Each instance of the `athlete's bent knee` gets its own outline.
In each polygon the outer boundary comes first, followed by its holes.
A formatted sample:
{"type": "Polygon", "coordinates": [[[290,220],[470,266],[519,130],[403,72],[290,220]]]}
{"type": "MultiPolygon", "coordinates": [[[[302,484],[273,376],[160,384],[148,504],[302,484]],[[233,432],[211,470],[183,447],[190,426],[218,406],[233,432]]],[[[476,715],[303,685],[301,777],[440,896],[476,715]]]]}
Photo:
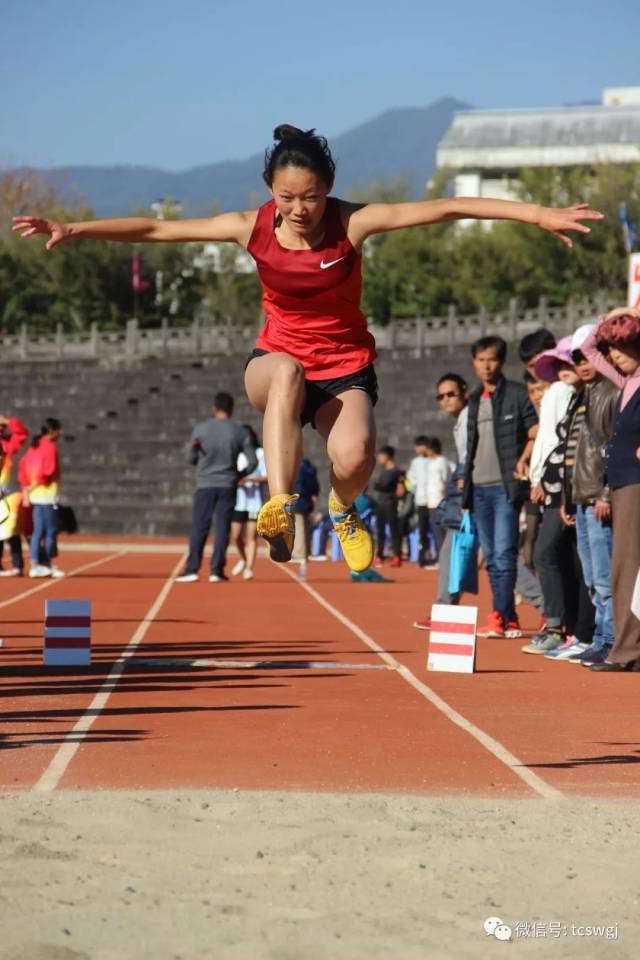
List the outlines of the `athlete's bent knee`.
{"type": "Polygon", "coordinates": [[[332,456],[334,471],[343,478],[369,478],[375,466],[375,456],[363,445],[353,444],[334,451],[332,456]]]}
{"type": "Polygon", "coordinates": [[[279,358],[272,375],[270,393],[274,391],[290,394],[295,393],[301,393],[304,386],[305,374],[303,365],[294,359],[286,356],[279,358]]]}

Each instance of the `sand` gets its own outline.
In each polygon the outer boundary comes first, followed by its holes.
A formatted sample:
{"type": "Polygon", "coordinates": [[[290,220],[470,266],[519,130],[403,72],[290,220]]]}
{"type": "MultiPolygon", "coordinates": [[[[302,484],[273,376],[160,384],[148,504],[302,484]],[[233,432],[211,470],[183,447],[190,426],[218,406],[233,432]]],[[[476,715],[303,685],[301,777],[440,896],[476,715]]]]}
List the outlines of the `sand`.
{"type": "Polygon", "coordinates": [[[0,957],[4,960],[280,960],[430,960],[511,956],[603,958],[636,956],[639,948],[640,843],[636,826],[637,804],[607,800],[533,800],[213,791],[15,793],[1,794],[0,845],[0,957]],[[492,916],[511,926],[513,942],[502,942],[484,932],[483,923],[492,916]],[[582,926],[608,925],[610,934],[587,935],[582,926]]]}

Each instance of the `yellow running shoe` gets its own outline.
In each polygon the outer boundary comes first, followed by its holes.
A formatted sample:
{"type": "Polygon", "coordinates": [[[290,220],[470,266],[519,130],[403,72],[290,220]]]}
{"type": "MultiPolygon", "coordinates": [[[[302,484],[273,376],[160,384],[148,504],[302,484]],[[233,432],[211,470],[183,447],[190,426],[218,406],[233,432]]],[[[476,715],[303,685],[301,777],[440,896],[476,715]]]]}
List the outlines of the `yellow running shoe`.
{"type": "Polygon", "coordinates": [[[276,562],[288,562],[291,558],[295,533],[295,518],[293,505],[298,498],[298,494],[291,495],[281,494],[272,497],[261,507],[257,519],[257,534],[269,542],[271,559],[276,562]]]}
{"type": "Polygon", "coordinates": [[[374,556],[373,540],[353,505],[345,513],[332,494],[329,498],[329,510],[333,523],[334,528],[338,536],[346,562],[352,571],[359,573],[363,572],[370,567],[374,556]]]}

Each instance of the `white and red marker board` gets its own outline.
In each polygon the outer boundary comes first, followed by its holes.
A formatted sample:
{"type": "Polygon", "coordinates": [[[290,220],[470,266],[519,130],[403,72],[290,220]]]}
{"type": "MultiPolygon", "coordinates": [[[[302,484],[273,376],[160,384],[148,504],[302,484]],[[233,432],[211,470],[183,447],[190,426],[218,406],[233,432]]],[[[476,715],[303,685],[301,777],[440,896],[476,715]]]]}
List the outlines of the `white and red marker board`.
{"type": "Polygon", "coordinates": [[[431,611],[431,628],[428,653],[427,670],[432,671],[467,673],[475,672],[477,618],[478,607],[470,606],[434,604],[431,611]]]}
{"type": "Polygon", "coordinates": [[[91,664],[91,600],[46,600],[45,606],[44,649],[44,664],[50,666],[83,666],[91,664]]]}

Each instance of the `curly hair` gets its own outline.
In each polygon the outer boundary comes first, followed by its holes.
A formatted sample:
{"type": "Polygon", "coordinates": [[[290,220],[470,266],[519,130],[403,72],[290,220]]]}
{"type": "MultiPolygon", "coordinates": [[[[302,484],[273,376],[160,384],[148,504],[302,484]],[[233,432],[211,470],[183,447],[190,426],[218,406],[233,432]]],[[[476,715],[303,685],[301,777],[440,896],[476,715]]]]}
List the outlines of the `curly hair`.
{"type": "Polygon", "coordinates": [[[621,307],[613,310],[600,321],[597,332],[597,343],[599,348],[611,345],[622,347],[626,345],[640,345],[640,309],[632,307],[621,307]]]}

